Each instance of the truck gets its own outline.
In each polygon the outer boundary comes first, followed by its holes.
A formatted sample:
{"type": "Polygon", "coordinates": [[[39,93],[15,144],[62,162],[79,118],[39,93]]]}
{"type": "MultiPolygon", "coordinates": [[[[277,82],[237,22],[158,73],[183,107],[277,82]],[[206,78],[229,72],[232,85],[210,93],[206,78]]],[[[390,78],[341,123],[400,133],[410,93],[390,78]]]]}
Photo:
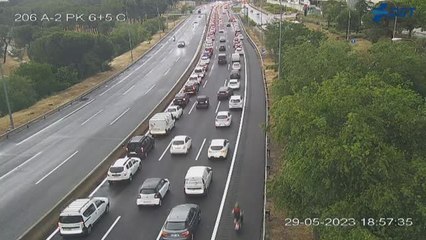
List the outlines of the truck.
{"type": "Polygon", "coordinates": [[[174,128],[175,122],[174,118],[172,117],[171,113],[167,112],[161,112],[163,113],[158,113],[153,116],[149,121],[149,133],[152,135],[166,135],[174,128]]]}

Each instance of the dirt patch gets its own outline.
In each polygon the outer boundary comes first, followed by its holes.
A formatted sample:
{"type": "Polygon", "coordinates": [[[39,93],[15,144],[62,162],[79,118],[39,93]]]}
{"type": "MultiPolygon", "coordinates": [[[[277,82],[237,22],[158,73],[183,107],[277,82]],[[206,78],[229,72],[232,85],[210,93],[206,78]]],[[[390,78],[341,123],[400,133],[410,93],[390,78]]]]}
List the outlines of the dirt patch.
{"type": "MultiPolygon", "coordinates": [[[[132,61],[130,51],[129,51],[113,59],[110,65],[111,69],[110,71],[99,73],[53,96],[41,100],[29,108],[13,113],[13,116],[15,127],[23,125],[35,118],[39,117],[63,104],[64,104],[79,96],[83,93],[91,89],[126,68],[132,61]]],[[[151,40],[140,43],[137,47],[133,49],[133,55],[135,60],[141,56],[150,48],[161,39],[160,36],[162,37],[181,21],[185,18],[182,17],[174,22],[168,22],[168,30],[154,35],[151,40]]],[[[6,132],[9,128],[9,116],[5,116],[0,119],[0,134],[6,132]]],[[[7,75],[14,69],[19,66],[19,62],[15,61],[9,61],[9,58],[5,67],[5,74],[7,75]]]]}

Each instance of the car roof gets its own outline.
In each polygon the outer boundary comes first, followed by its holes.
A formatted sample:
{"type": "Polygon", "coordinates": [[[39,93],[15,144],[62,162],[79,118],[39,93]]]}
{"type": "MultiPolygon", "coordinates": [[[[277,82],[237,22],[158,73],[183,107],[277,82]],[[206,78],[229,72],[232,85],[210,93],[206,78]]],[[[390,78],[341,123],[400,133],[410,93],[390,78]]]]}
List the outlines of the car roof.
{"type": "Polygon", "coordinates": [[[185,135],[178,135],[174,137],[173,140],[173,141],[176,140],[185,140],[186,137],[189,137],[185,135]]]}
{"type": "Polygon", "coordinates": [[[231,99],[239,99],[240,100],[241,99],[241,95],[234,95],[229,98],[231,99]]]}
{"type": "Polygon", "coordinates": [[[129,142],[139,142],[146,136],[133,136],[130,140],[129,142]]]}
{"type": "Polygon", "coordinates": [[[208,97],[204,95],[198,95],[197,98],[197,100],[201,100],[208,99],[208,97]]]}
{"type": "Polygon", "coordinates": [[[219,116],[220,115],[228,115],[229,113],[229,111],[220,111],[216,114],[219,116]]]}
{"type": "Polygon", "coordinates": [[[158,184],[162,179],[163,178],[147,178],[143,183],[140,188],[141,189],[151,189],[156,188],[158,184]]]}
{"type": "Polygon", "coordinates": [[[177,94],[176,93],[176,97],[186,97],[187,94],[182,92],[181,92],[177,94]]]}
{"type": "Polygon", "coordinates": [[[231,74],[236,73],[240,74],[239,73],[239,71],[235,69],[232,69],[231,72],[231,74]]]}
{"type": "Polygon", "coordinates": [[[115,161],[113,165],[110,166],[112,167],[120,167],[124,165],[129,159],[132,159],[128,157],[123,157],[125,158],[120,158],[115,161]]]}
{"type": "Polygon", "coordinates": [[[177,109],[181,107],[178,105],[171,105],[167,108],[169,109],[174,108],[172,109],[177,109]]]}
{"type": "Polygon", "coordinates": [[[61,215],[65,215],[78,214],[83,207],[88,203],[89,203],[91,199],[89,198],[84,198],[82,199],[77,199],[75,200],[66,207],[61,213],[61,215]]]}
{"type": "Polygon", "coordinates": [[[230,78],[229,83],[233,82],[237,82],[238,84],[239,80],[237,79],[231,79],[230,78]]]}
{"type": "Polygon", "coordinates": [[[229,89],[227,86],[221,86],[219,89],[219,91],[225,91],[229,89]]]}
{"type": "Polygon", "coordinates": [[[213,146],[213,145],[216,146],[220,146],[224,145],[225,139],[214,139],[212,140],[210,145],[213,146]]]}
{"type": "Polygon", "coordinates": [[[198,208],[198,205],[194,204],[183,204],[175,206],[172,210],[171,210],[167,219],[167,221],[175,222],[179,222],[186,221],[188,214],[191,208],[198,208]]]}

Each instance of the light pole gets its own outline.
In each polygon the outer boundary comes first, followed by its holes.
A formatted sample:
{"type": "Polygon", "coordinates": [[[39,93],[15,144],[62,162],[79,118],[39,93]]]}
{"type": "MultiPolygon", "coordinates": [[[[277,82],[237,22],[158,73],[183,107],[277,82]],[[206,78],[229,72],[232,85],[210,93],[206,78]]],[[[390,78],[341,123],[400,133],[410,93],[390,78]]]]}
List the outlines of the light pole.
{"type": "Polygon", "coordinates": [[[346,40],[349,40],[350,38],[350,33],[351,17],[351,10],[349,4],[349,0],[347,1],[348,11],[348,20],[347,31],[347,35],[346,40]]]}
{"type": "Polygon", "coordinates": [[[131,39],[130,28],[131,25],[129,16],[128,15],[128,1],[126,0],[126,14],[127,20],[129,24],[128,29],[127,27],[128,34],[129,47],[130,49],[131,59],[132,63],[134,61],[133,52],[133,48],[131,39]]]}
{"type": "Polygon", "coordinates": [[[8,110],[9,117],[10,123],[10,129],[14,129],[14,123],[11,109],[9,101],[7,88],[5,78],[4,80],[3,69],[3,64],[0,64],[0,74],[1,80],[3,84],[3,86],[5,97],[6,103],[8,110]]]}
{"type": "Polygon", "coordinates": [[[279,39],[278,60],[278,80],[282,79],[281,78],[281,57],[282,39],[282,14],[283,16],[282,9],[282,0],[279,1],[280,5],[280,15],[279,32],[279,39]]]}

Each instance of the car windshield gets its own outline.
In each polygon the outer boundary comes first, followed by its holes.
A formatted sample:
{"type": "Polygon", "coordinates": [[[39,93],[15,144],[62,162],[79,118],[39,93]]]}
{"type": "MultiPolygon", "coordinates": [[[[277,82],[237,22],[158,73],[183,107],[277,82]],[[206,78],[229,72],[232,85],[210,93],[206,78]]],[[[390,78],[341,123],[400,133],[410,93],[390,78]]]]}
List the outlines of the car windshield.
{"type": "Polygon", "coordinates": [[[175,112],[177,110],[174,108],[169,108],[168,107],[167,112],[175,112]]]}
{"type": "Polygon", "coordinates": [[[120,173],[125,169],[122,167],[110,167],[109,171],[112,173],[120,173]]]}
{"type": "Polygon", "coordinates": [[[78,223],[83,222],[83,220],[82,216],[60,216],[59,218],[59,222],[62,223],[78,223]]]}
{"type": "Polygon", "coordinates": [[[184,230],[185,228],[185,222],[167,222],[165,226],[165,229],[168,230],[184,230]]]}
{"type": "Polygon", "coordinates": [[[212,150],[220,150],[224,147],[218,145],[214,145],[209,148],[212,150]]]}
{"type": "Polygon", "coordinates": [[[202,69],[200,68],[196,68],[194,71],[194,72],[199,73],[203,72],[202,71],[202,69]]]}
{"type": "Polygon", "coordinates": [[[184,141],[182,140],[175,140],[175,142],[174,140],[172,144],[175,145],[183,145],[184,143],[184,141]]]}
{"type": "Polygon", "coordinates": [[[155,189],[149,188],[142,188],[140,191],[141,194],[153,194],[157,193],[155,191],[155,189]]]}

